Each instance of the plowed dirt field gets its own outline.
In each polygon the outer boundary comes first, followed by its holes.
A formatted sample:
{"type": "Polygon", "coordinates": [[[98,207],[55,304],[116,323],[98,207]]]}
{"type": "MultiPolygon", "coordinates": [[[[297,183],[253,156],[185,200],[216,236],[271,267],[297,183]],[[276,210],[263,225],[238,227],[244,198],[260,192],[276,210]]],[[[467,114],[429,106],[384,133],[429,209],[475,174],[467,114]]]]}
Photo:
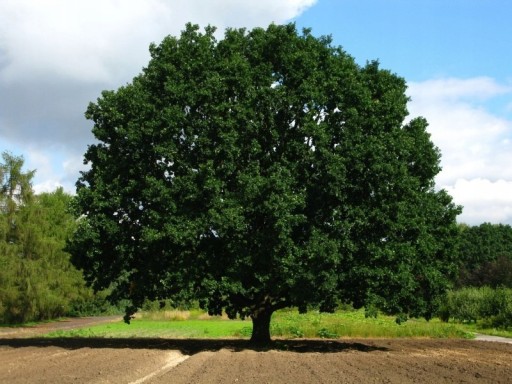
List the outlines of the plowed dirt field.
{"type": "Polygon", "coordinates": [[[278,340],[269,348],[251,348],[246,341],[238,340],[101,339],[45,339],[38,336],[29,337],[0,332],[0,383],[128,383],[132,384],[155,383],[353,383],[512,383],[512,344],[469,340],[395,339],[289,340],[278,340]]]}

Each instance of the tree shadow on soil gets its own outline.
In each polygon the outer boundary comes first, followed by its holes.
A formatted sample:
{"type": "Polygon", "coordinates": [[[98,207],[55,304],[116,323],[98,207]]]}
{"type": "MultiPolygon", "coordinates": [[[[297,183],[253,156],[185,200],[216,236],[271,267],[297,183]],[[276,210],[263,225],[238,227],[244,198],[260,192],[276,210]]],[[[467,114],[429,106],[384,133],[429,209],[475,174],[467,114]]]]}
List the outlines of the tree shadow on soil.
{"type": "Polygon", "coordinates": [[[205,351],[218,351],[222,349],[226,349],[236,352],[248,350],[259,351],[287,351],[301,353],[313,352],[330,353],[356,351],[361,352],[388,351],[388,348],[357,342],[330,340],[274,340],[271,344],[262,346],[251,344],[248,340],[225,339],[169,339],[147,338],[35,338],[0,338],[0,345],[14,348],[33,347],[57,347],[67,349],[94,348],[92,349],[114,348],[177,350],[186,355],[191,355],[205,351]]]}

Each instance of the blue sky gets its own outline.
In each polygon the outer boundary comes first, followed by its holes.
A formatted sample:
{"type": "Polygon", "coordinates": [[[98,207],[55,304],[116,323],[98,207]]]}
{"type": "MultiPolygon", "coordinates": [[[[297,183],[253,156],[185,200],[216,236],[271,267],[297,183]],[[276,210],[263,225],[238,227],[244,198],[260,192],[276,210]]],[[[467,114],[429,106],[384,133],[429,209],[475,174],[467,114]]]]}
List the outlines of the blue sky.
{"type": "Polygon", "coordinates": [[[488,73],[501,82],[510,79],[510,66],[511,46],[509,37],[511,31],[512,3],[504,0],[321,0],[296,19],[299,25],[312,27],[315,33],[332,35],[336,44],[341,45],[363,65],[366,59],[379,58],[384,66],[393,70],[411,81],[421,81],[436,77],[455,76],[463,78],[481,76],[488,73]]]}
{"type": "Polygon", "coordinates": [[[314,35],[331,35],[335,45],[340,45],[362,65],[368,60],[378,59],[383,67],[407,79],[411,101],[408,108],[412,117],[420,115],[427,118],[432,139],[441,150],[443,170],[436,179],[437,188],[446,188],[464,210],[458,221],[474,225],[484,222],[512,224],[512,76],[512,22],[512,2],[505,0],[209,0],[0,0],[0,148],[25,157],[27,169],[37,169],[34,187],[37,191],[50,191],[61,185],[69,192],[73,190],[87,145],[93,142],[91,123],[84,119],[83,114],[89,101],[94,101],[103,89],[115,89],[131,80],[149,60],[148,47],[151,42],[160,42],[165,35],[177,35],[188,21],[217,26],[221,32],[227,27],[252,27],[294,21],[300,27],[311,27],[314,35]]]}

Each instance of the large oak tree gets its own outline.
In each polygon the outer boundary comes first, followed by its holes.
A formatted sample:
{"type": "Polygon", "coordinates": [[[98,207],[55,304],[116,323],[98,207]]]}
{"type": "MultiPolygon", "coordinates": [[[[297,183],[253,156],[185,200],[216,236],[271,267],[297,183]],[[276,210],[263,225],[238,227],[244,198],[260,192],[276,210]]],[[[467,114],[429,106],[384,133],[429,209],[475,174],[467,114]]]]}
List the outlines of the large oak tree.
{"type": "Polygon", "coordinates": [[[405,123],[407,98],[405,80],[371,62],[362,67],[327,37],[315,38],[307,29],[300,34],[292,24],[247,30],[227,29],[222,40],[216,41],[214,28],[200,29],[189,24],[179,37],[166,37],[160,45],[150,45],[151,61],[132,82],[114,91],[107,91],[87,108],[86,117],[94,122],[93,132],[98,142],[89,147],[84,158],[90,167],[77,182],[77,211],[84,217],[69,246],[75,261],[96,289],[113,287],[113,299],[129,298],[134,304],[127,309],[127,319],[147,299],[197,300],[212,315],[225,311],[231,317],[250,317],[253,322],[252,342],[270,341],[269,325],[273,311],[292,305],[302,311],[312,307],[331,312],[341,301],[406,316],[431,316],[439,293],[443,292],[455,266],[451,249],[456,230],[455,219],[460,210],[446,192],[434,190],[434,177],[440,170],[440,153],[431,141],[423,117],[405,123]]]}

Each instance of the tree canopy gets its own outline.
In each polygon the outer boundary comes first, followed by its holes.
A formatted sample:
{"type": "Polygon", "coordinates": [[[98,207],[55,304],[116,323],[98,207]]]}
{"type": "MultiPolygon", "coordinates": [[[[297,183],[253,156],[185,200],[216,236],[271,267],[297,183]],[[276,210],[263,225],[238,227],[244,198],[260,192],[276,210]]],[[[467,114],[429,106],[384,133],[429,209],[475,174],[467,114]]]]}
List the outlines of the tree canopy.
{"type": "Polygon", "coordinates": [[[150,47],[151,61],[133,81],[115,91],[106,91],[87,108],[86,117],[94,122],[93,132],[97,140],[85,153],[85,163],[91,164],[77,182],[76,210],[83,218],[69,246],[74,262],[96,289],[113,288],[112,299],[131,299],[126,319],[147,299],[196,300],[213,315],[225,312],[231,317],[253,318],[253,341],[268,342],[270,317],[276,309],[294,306],[305,312],[310,306],[331,312],[342,301],[403,316],[431,316],[438,296],[444,290],[456,267],[452,248],[457,231],[455,219],[460,210],[445,191],[434,190],[434,178],[440,170],[440,154],[429,138],[426,119],[416,118],[407,122],[406,81],[372,61],[361,67],[328,37],[315,38],[308,29],[299,33],[293,24],[252,29],[227,29],[222,40],[216,40],[214,27],[200,28],[189,24],[179,37],[170,36],[150,47]]]}

